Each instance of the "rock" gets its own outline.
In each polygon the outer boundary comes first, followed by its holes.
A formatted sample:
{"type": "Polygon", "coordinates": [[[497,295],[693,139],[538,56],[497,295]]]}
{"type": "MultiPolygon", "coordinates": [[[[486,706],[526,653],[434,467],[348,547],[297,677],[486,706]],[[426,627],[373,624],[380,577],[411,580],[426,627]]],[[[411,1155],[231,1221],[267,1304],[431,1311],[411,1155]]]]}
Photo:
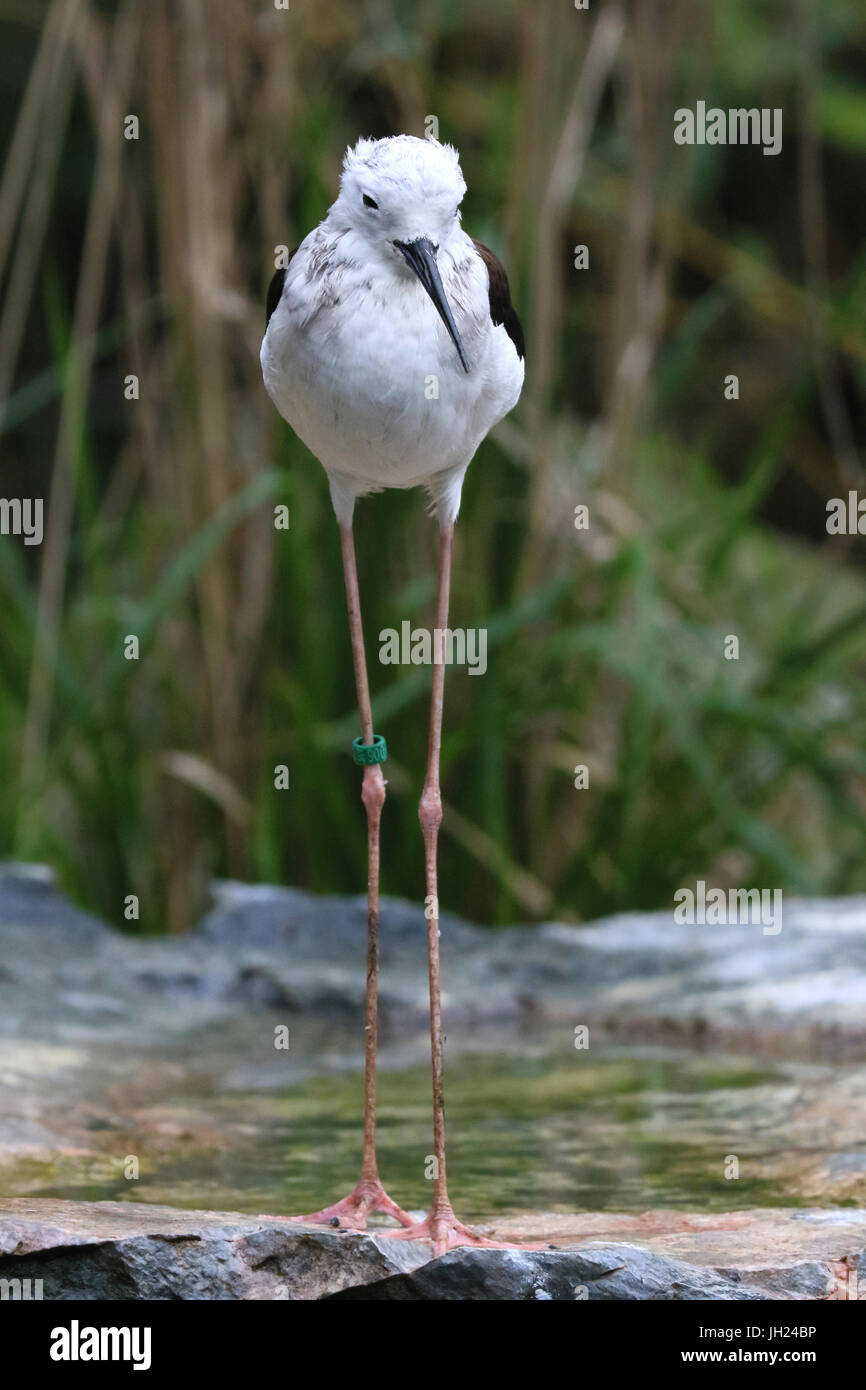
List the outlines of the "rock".
{"type": "Polygon", "coordinates": [[[765,1208],[727,1213],[687,1213],[660,1210],[639,1214],[524,1215],[500,1220],[496,1228],[498,1238],[529,1242],[542,1236],[564,1245],[606,1239],[635,1240],[650,1254],[711,1271],[724,1280],[786,1298],[866,1297],[866,1209],[765,1208]]]}
{"type": "Polygon", "coordinates": [[[79,947],[92,944],[105,937],[109,929],[96,918],[72,906],[57,888],[54,873],[48,866],[37,864],[0,863],[0,926],[30,927],[53,936],[60,936],[79,947]]]}
{"type": "MultiPolygon", "coordinates": [[[[443,977],[449,1020],[472,1025],[578,1019],[620,1037],[729,1046],[737,1050],[799,1047],[810,1054],[866,1057],[866,896],[839,900],[795,900],[785,903],[781,931],[766,935],[759,924],[734,926],[676,924],[672,911],[622,915],[582,927],[556,923],[486,933],[444,913],[442,920],[443,977]]],[[[325,994],[334,1008],[340,988],[346,989],[345,1006],[359,1009],[365,910],[364,899],[315,898],[295,890],[224,882],[215,888],[215,904],[196,934],[224,950],[256,959],[252,968],[267,975],[266,993],[291,988],[291,977],[302,971],[309,989],[316,974],[332,986],[325,994]],[[342,968],[344,984],[333,976],[342,968]]],[[[380,916],[383,1018],[423,1023],[427,1009],[422,907],[385,899],[380,916]]]]}
{"type": "MultiPolygon", "coordinates": [[[[810,1055],[866,1057],[866,897],[832,901],[796,900],[785,905],[782,932],[765,936],[760,926],[692,926],[674,923],[672,912],[624,915],[582,927],[555,923],[493,932],[475,928],[446,913],[441,917],[444,1001],[449,1027],[476,1030],[494,1025],[530,1028],[579,1020],[618,1038],[731,1047],[737,1051],[800,1050],[810,1055]]],[[[292,889],[229,882],[214,886],[214,906],[197,930],[184,938],[140,939],[113,931],[67,904],[41,866],[6,865],[0,872],[0,1025],[7,1036],[21,1026],[45,1039],[91,1033],[101,1039],[180,1031],[254,1010],[290,1011],[355,1022],[362,1019],[366,914],[363,898],[320,898],[292,889]],[[45,951],[44,933],[51,934],[51,953],[45,951]]],[[[424,1030],[428,1013],[423,907],[385,898],[380,923],[382,1028],[424,1030]]]]}
{"type": "MultiPolygon", "coordinates": [[[[334,958],[354,951],[359,941],[366,941],[366,897],[316,896],[299,890],[268,885],[254,885],[233,881],[220,881],[212,886],[213,906],[196,931],[214,945],[287,951],[307,959],[334,958]]],[[[383,898],[380,909],[379,934],[380,952],[393,958],[407,951],[414,955],[420,942],[423,951],[426,936],[423,909],[401,899],[383,898]]],[[[481,929],[469,926],[452,913],[442,912],[442,934],[463,949],[480,946],[488,935],[481,929]]]]}
{"type": "Polygon", "coordinates": [[[190,1211],[134,1203],[9,1200],[0,1202],[0,1280],[42,1280],[42,1298],[58,1300],[310,1300],[410,1269],[429,1257],[429,1251],[409,1242],[391,1242],[381,1236],[292,1227],[273,1218],[252,1218],[234,1213],[190,1211]]]}
{"type": "Polygon", "coordinates": [[[370,1300],[531,1301],[619,1300],[626,1301],[767,1300],[774,1296],[767,1291],[739,1286],[738,1282],[630,1245],[599,1245],[591,1250],[529,1252],[460,1248],[411,1272],[330,1295],[332,1299],[370,1300]]]}
{"type": "Polygon", "coordinates": [[[42,1297],[60,1300],[240,1300],[291,1299],[545,1301],[563,1300],[750,1301],[857,1297],[859,1279],[866,1275],[866,1211],[758,1210],[713,1217],[661,1211],[632,1216],[603,1213],[574,1216],[531,1214],[498,1222],[488,1230],[496,1239],[553,1242],[557,1248],[461,1248],[434,1260],[428,1241],[393,1241],[374,1231],[364,1234],[289,1225],[274,1219],[131,1203],[12,1199],[0,1202],[0,1280],[42,1280],[42,1297]]]}
{"type": "Polygon", "coordinates": [[[500,1220],[487,1231],[498,1239],[555,1242],[557,1250],[459,1249],[415,1269],[361,1286],[348,1287],[331,1297],[358,1300],[651,1300],[655,1301],[736,1300],[866,1299],[866,1210],[765,1209],[712,1216],[661,1211],[635,1216],[603,1213],[574,1216],[538,1214],[500,1220]]]}

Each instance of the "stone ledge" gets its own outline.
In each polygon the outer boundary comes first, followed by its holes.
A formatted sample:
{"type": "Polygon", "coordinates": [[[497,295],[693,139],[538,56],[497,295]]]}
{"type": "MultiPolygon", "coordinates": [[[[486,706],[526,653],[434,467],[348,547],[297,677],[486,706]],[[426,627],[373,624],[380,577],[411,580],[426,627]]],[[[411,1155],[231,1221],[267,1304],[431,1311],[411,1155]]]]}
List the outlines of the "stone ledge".
{"type": "Polygon", "coordinates": [[[545,1242],[549,1248],[458,1249],[434,1261],[428,1242],[391,1242],[380,1230],[363,1234],[289,1225],[279,1219],[116,1202],[84,1203],[46,1199],[0,1201],[0,1280],[42,1280],[42,1297],[55,1300],[313,1300],[327,1298],[385,1301],[561,1301],[565,1300],[744,1301],[857,1298],[859,1281],[866,1298],[866,1211],[851,1209],[763,1209],[709,1216],[661,1210],[634,1216],[607,1213],[526,1215],[500,1220],[482,1229],[503,1241],[545,1242]]]}

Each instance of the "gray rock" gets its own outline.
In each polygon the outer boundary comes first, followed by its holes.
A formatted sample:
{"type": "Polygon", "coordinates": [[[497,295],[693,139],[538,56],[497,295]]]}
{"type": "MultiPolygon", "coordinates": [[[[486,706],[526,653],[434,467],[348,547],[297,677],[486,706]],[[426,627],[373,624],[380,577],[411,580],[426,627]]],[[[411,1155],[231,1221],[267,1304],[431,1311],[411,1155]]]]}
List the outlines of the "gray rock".
{"type": "MultiPolygon", "coordinates": [[[[626,914],[581,927],[555,923],[486,933],[446,914],[442,918],[443,977],[449,1020],[471,1024],[573,1020],[597,1025],[617,1037],[724,1044],[740,1050],[797,1045],[813,1054],[866,1056],[866,896],[834,901],[794,900],[785,904],[781,932],[766,935],[759,924],[736,926],[676,924],[672,912],[626,914]]],[[[323,998],[334,1008],[343,989],[346,1008],[359,1009],[365,918],[364,899],[314,898],[297,890],[229,883],[216,885],[214,906],[196,935],[230,952],[257,958],[249,968],[267,978],[263,998],[292,998],[291,977],[302,971],[307,990],[316,974],[329,986],[323,998]]],[[[423,910],[409,903],[384,900],[381,915],[382,1006],[385,1019],[423,1023],[427,1009],[423,910]]]]}
{"type": "Polygon", "coordinates": [[[344,1289],[332,1297],[359,1300],[638,1300],[643,1301],[857,1299],[866,1294],[866,1210],[761,1209],[712,1215],[665,1211],[648,1212],[637,1216],[606,1213],[532,1214],[502,1219],[488,1233],[500,1239],[558,1245],[557,1249],[458,1249],[441,1258],[384,1280],[344,1289]]]}
{"type": "Polygon", "coordinates": [[[391,1242],[379,1236],[294,1227],[272,1218],[252,1218],[238,1214],[189,1211],[140,1204],[13,1200],[0,1202],[0,1280],[41,1280],[44,1300],[310,1300],[410,1269],[430,1256],[428,1251],[408,1242],[391,1242]]]}
{"type": "MultiPolygon", "coordinates": [[[[866,1057],[866,897],[833,901],[793,901],[785,906],[782,932],[764,936],[760,926],[691,926],[674,923],[672,912],[625,915],[582,927],[555,923],[493,932],[472,927],[446,913],[441,926],[445,1007],[449,1026],[469,1029],[585,1022],[619,1039],[724,1045],[740,1051],[800,1048],[813,1055],[866,1057]]],[[[356,1023],[362,1015],[366,916],[364,898],[319,898],[297,890],[236,883],[216,884],[213,907],[197,930],[185,938],[141,939],[114,932],[65,902],[46,869],[9,864],[0,870],[0,1027],[7,1036],[23,1028],[45,1039],[90,1033],[103,1039],[178,1031],[256,1010],[305,1013],[356,1023]]],[[[423,1030],[428,1016],[424,918],[422,906],[385,899],[380,915],[382,1026],[423,1030]]]]}
{"type": "MultiPolygon", "coordinates": [[[[268,885],[254,885],[233,881],[220,881],[212,886],[213,906],[196,931],[207,940],[220,945],[290,949],[308,957],[321,959],[327,954],[354,950],[359,940],[364,942],[366,930],[366,897],[317,896],[298,890],[268,885]]],[[[384,898],[381,905],[379,928],[380,949],[384,953],[413,952],[426,941],[424,913],[414,904],[398,899],[384,898]]],[[[452,913],[443,912],[440,926],[449,939],[465,948],[481,945],[487,934],[481,929],[469,926],[452,913]]]]}
{"type": "Polygon", "coordinates": [[[744,1288],[735,1277],[725,1278],[710,1270],[688,1265],[631,1245],[600,1245],[590,1250],[531,1252],[460,1248],[409,1273],[397,1275],[330,1295],[334,1299],[368,1300],[531,1301],[612,1301],[683,1301],[712,1300],[765,1301],[774,1295],[755,1287],[744,1288]]]}
{"type": "Polygon", "coordinates": [[[53,937],[61,937],[78,948],[92,944],[108,934],[109,929],[96,918],[74,907],[58,890],[53,872],[47,865],[8,863],[0,864],[0,926],[28,926],[53,937]]]}
{"type": "Polygon", "coordinates": [[[546,1248],[463,1248],[433,1260],[428,1241],[393,1241],[374,1231],[364,1234],[290,1225],[272,1218],[115,1202],[88,1203],[23,1199],[0,1201],[0,1280],[42,1280],[42,1297],[55,1300],[228,1300],[313,1299],[493,1301],[747,1301],[856,1298],[866,1270],[866,1211],[761,1210],[712,1216],[660,1211],[631,1216],[603,1213],[572,1216],[532,1214],[500,1221],[488,1232],[501,1241],[542,1240],[546,1248]]]}

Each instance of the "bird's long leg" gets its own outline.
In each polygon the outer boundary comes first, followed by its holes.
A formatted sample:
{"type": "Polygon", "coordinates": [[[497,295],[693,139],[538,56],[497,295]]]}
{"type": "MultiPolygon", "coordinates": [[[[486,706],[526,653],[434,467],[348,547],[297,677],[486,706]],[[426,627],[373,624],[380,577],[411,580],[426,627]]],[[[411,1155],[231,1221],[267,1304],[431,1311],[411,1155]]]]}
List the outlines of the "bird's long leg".
{"type": "MultiPolygon", "coordinates": [[[[393,1217],[406,1227],[412,1226],[412,1219],[386,1193],[379,1177],[376,1154],[376,1072],[378,1029],[378,956],[380,824],[385,797],[385,783],[380,764],[364,767],[362,799],[367,815],[368,838],[367,934],[365,1026],[365,1105],[363,1150],[360,1176],[352,1193],[335,1204],[305,1217],[291,1218],[300,1221],[333,1223],[353,1229],[364,1229],[367,1217],[374,1212],[381,1212],[393,1217]]],[[[362,740],[372,746],[374,733],[366,663],[354,542],[352,528],[340,525],[340,531],[349,621],[362,740]]]]}
{"type": "MultiPolygon", "coordinates": [[[[427,924],[435,1170],[433,1196],[430,1210],[424,1221],[394,1234],[394,1238],[426,1238],[433,1242],[434,1254],[438,1255],[457,1245],[494,1245],[498,1243],[481,1237],[457,1220],[450,1202],[447,1189],[440,975],[438,882],[437,863],[438,834],[442,819],[439,769],[445,686],[444,635],[433,643],[434,651],[427,774],[419,806],[419,815],[425,846],[427,924]]],[[[436,628],[443,635],[448,624],[453,527],[452,522],[441,529],[436,628]]]]}

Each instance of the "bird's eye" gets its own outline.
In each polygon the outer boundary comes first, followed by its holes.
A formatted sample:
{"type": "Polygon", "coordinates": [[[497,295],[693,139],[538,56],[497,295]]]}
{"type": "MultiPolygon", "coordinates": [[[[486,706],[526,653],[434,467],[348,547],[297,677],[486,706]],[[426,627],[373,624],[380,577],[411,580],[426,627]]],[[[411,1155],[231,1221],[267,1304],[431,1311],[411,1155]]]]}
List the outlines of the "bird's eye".
{"type": "Polygon", "coordinates": [[[379,205],[374,199],[365,193],[363,196],[363,202],[366,207],[377,210],[379,205]]]}

